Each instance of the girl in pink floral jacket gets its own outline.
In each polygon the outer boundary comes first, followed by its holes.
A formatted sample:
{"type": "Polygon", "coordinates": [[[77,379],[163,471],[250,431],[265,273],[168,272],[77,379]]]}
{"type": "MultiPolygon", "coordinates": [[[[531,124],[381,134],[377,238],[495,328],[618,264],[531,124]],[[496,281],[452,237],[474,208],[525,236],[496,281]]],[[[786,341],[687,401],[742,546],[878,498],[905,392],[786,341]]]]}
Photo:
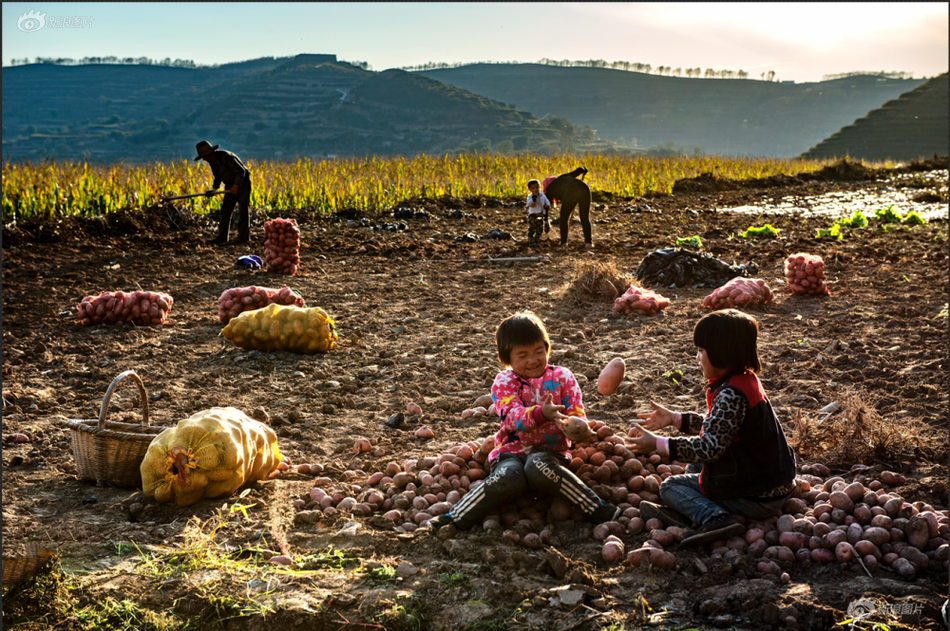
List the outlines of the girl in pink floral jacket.
{"type": "Polygon", "coordinates": [[[494,508],[513,500],[530,488],[563,500],[597,523],[614,520],[621,512],[618,507],[605,503],[569,469],[567,451],[571,445],[563,430],[564,424],[570,416],[584,417],[582,394],[573,375],[568,369],[547,364],[550,342],[544,324],[532,313],[518,313],[501,322],[495,334],[499,360],[507,368],[496,377],[492,389],[493,406],[501,419],[500,428],[495,437],[495,448],[489,456],[490,475],[457,503],[449,513],[434,518],[427,523],[435,529],[450,523],[461,529],[466,529],[477,523],[494,508]]]}

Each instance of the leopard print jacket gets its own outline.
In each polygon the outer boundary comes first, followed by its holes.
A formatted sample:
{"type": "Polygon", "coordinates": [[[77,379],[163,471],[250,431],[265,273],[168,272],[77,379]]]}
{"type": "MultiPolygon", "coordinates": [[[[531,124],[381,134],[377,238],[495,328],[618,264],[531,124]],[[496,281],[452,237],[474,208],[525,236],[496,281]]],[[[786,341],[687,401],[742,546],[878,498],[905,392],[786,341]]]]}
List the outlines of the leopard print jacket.
{"type": "MultiPolygon", "coordinates": [[[[724,387],[717,395],[706,418],[691,412],[683,413],[680,432],[697,436],[688,438],[674,437],[669,438],[671,445],[675,443],[677,460],[688,463],[703,463],[716,461],[723,454],[737,433],[748,411],[748,400],[734,387],[724,387]],[[701,428],[702,436],[698,435],[701,428]]],[[[789,494],[796,488],[793,481],[763,493],[762,497],[776,497],[789,494]]]]}

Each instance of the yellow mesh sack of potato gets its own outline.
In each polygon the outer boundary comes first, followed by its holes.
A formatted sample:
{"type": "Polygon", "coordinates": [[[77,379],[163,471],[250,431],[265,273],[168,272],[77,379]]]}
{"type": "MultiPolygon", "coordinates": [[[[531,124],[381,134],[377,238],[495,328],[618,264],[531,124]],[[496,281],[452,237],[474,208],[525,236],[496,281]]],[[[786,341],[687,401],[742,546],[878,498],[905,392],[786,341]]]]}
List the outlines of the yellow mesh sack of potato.
{"type": "Polygon", "coordinates": [[[163,503],[175,502],[179,506],[188,506],[202,499],[228,496],[246,483],[266,478],[277,469],[282,457],[278,449],[276,433],[269,427],[251,418],[233,407],[215,407],[195,414],[179,422],[176,428],[160,433],[150,444],[140,468],[145,495],[163,503]]]}
{"type": "Polygon", "coordinates": [[[245,312],[232,319],[224,329],[223,334],[228,340],[242,348],[266,351],[285,351],[308,354],[319,352],[324,353],[332,349],[337,338],[334,322],[322,308],[303,308],[290,305],[272,304],[264,308],[245,312]]]}

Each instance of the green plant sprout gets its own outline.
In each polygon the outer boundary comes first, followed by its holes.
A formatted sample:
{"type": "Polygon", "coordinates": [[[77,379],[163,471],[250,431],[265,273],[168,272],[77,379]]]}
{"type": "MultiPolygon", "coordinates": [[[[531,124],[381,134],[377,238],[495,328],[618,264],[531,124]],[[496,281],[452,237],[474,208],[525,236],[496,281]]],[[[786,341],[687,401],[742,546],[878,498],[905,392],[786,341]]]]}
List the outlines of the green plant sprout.
{"type": "Polygon", "coordinates": [[[662,377],[671,381],[676,384],[680,384],[678,379],[683,379],[684,375],[683,371],[677,368],[675,369],[669,370],[663,373],[662,377]]]}
{"type": "Polygon", "coordinates": [[[838,223],[834,223],[830,229],[817,229],[816,234],[816,238],[830,237],[838,239],[843,239],[843,236],[840,232],[840,226],[838,223]]]}
{"type": "Polygon", "coordinates": [[[676,242],[677,247],[686,245],[698,248],[702,248],[702,243],[700,237],[696,235],[686,238],[681,238],[677,237],[676,242]]]}
{"type": "Polygon", "coordinates": [[[856,210],[850,218],[840,218],[837,222],[840,226],[854,229],[867,227],[868,223],[868,220],[861,212],[856,210]]]}
{"type": "Polygon", "coordinates": [[[756,227],[751,226],[744,231],[741,235],[743,238],[756,237],[775,237],[782,231],[773,227],[769,224],[765,224],[764,226],[756,227]]]}
{"type": "Polygon", "coordinates": [[[895,211],[893,205],[889,205],[888,207],[875,210],[875,215],[882,224],[897,223],[901,223],[903,218],[895,211]]]}
{"type": "Polygon", "coordinates": [[[905,216],[903,220],[904,224],[915,225],[922,225],[927,223],[927,220],[923,218],[920,214],[913,210],[910,210],[905,216]]]}
{"type": "Polygon", "coordinates": [[[395,580],[396,576],[394,568],[388,565],[380,565],[380,566],[372,568],[367,571],[368,576],[373,580],[383,582],[395,580]]]}

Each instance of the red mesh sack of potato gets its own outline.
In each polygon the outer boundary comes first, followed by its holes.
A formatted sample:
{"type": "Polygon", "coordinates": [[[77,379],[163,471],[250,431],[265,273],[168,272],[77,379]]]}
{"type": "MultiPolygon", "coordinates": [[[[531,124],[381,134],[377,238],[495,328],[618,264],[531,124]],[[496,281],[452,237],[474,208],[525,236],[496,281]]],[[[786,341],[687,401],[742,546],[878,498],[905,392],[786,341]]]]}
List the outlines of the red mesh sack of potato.
{"type": "Polygon", "coordinates": [[[300,231],[294,219],[275,218],[264,223],[265,243],[264,260],[268,271],[290,275],[296,274],[299,264],[300,231]]]}
{"type": "Polygon", "coordinates": [[[656,293],[649,290],[631,285],[624,294],[616,299],[614,303],[614,311],[619,313],[629,314],[635,311],[648,315],[654,315],[665,308],[670,304],[670,300],[656,293]]]}
{"type": "Polygon", "coordinates": [[[264,287],[250,286],[225,290],[218,299],[218,313],[220,322],[226,324],[233,318],[244,312],[265,307],[273,303],[286,306],[291,305],[303,308],[304,302],[301,296],[286,286],[280,290],[264,287]]]}
{"type": "Polygon", "coordinates": [[[736,307],[758,306],[770,302],[774,297],[773,293],[764,280],[735,277],[724,285],[716,289],[702,301],[702,306],[714,310],[736,307]]]}
{"type": "Polygon", "coordinates": [[[112,324],[119,322],[130,322],[138,326],[151,326],[155,327],[163,325],[173,304],[173,298],[169,295],[161,292],[141,291],[128,292],[119,291],[115,292],[103,292],[96,296],[85,296],[77,306],[78,318],[83,325],[112,324]]]}
{"type": "Polygon", "coordinates": [[[824,263],[820,256],[803,253],[789,255],[785,263],[784,270],[788,288],[792,294],[805,295],[831,295],[824,281],[824,263]]]}

